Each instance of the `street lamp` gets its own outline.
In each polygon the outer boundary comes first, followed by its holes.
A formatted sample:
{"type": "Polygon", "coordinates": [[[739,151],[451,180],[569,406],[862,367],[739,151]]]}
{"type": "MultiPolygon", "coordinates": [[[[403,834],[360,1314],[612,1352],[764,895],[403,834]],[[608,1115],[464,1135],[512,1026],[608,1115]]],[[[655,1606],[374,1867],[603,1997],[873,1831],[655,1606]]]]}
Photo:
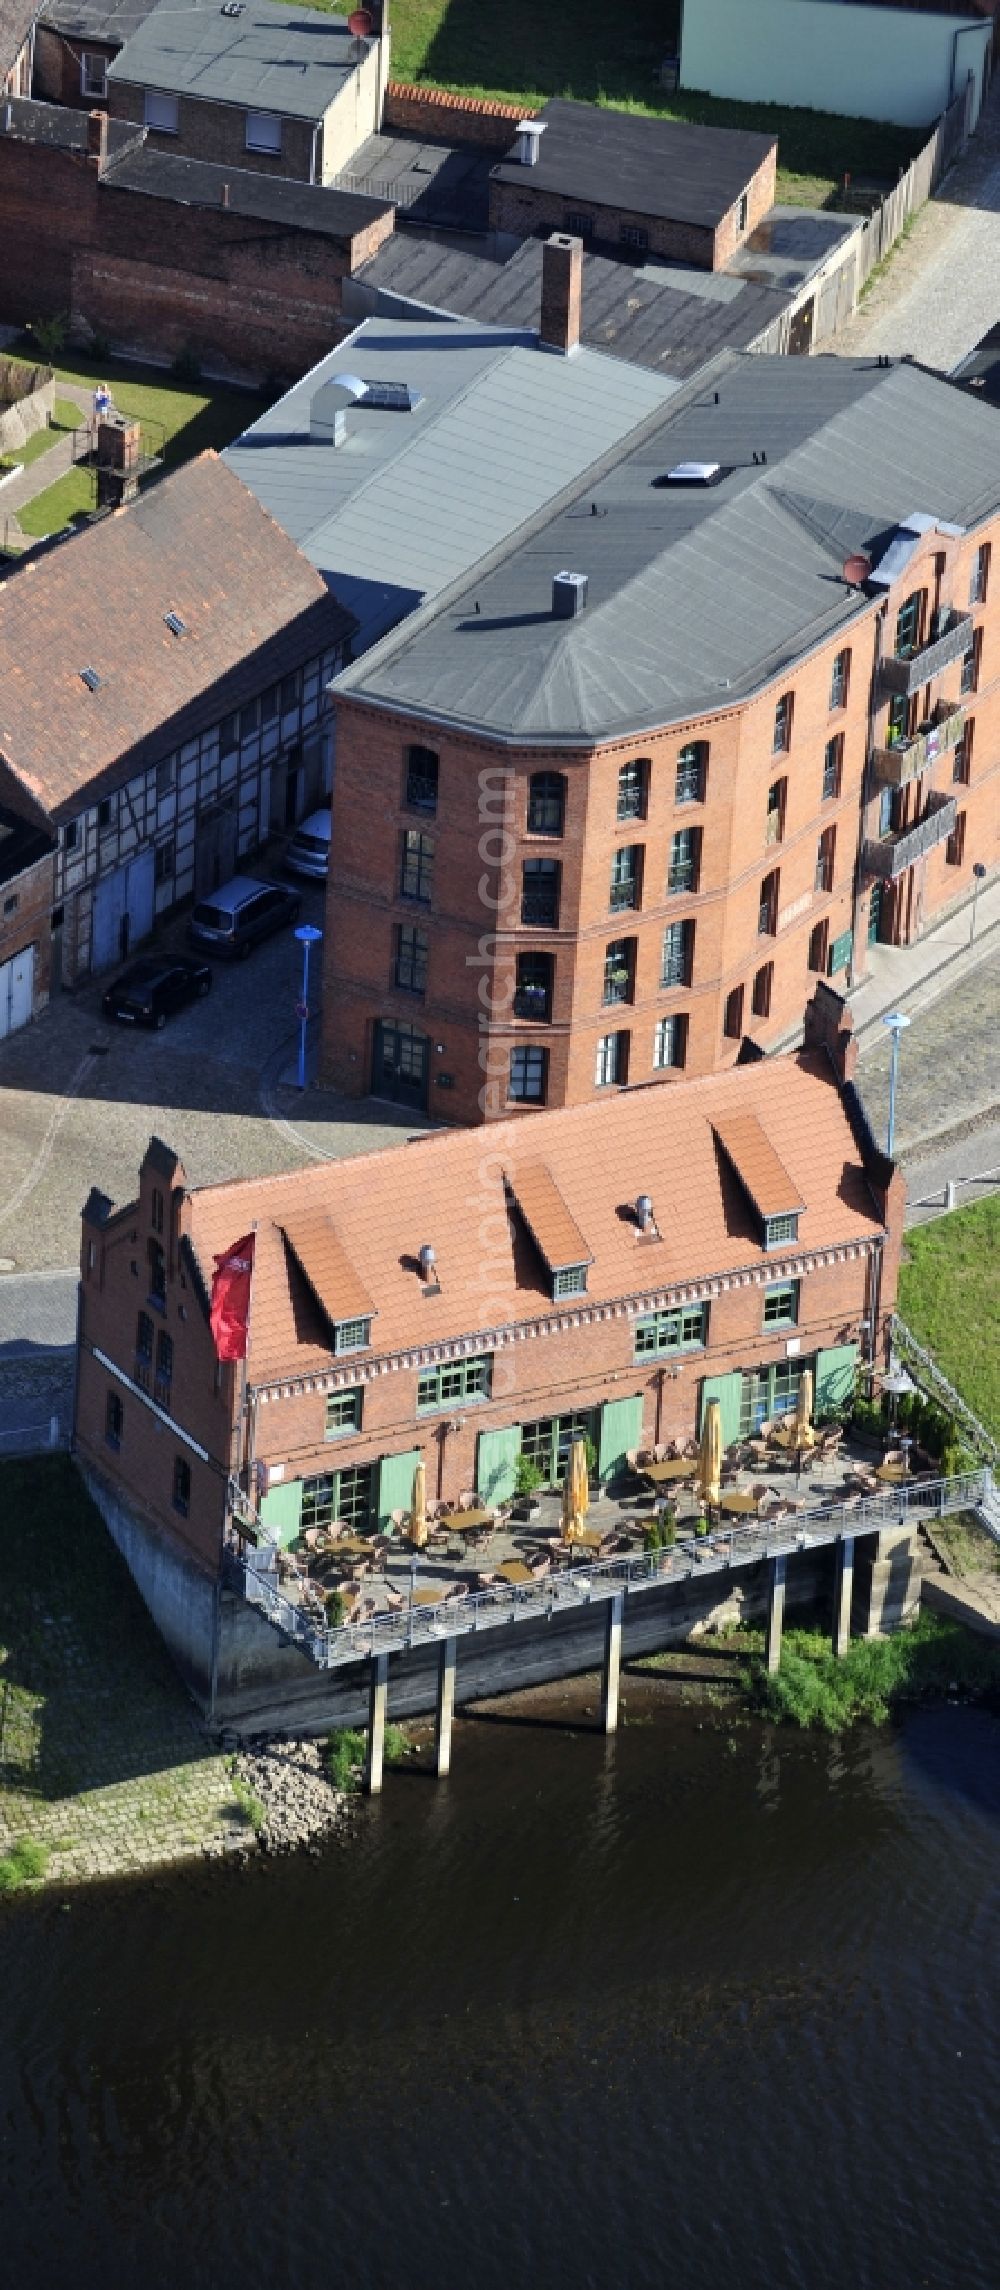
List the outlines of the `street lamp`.
{"type": "Polygon", "coordinates": [[[300,1025],[298,1068],[298,1088],[303,1091],[306,1086],[306,1042],[309,1013],[308,996],[309,966],[311,947],[322,939],[322,931],[312,924],[302,924],[295,929],[295,938],[303,947],[303,973],[301,997],[295,1011],[300,1025]]]}
{"type": "Polygon", "coordinates": [[[886,1152],[888,1158],[892,1160],[895,1128],[895,1108],[900,1035],[912,1023],[909,1017],[897,1010],[883,1016],[882,1022],[891,1033],[891,1048],[888,1121],[886,1152]]]}
{"type": "Polygon", "coordinates": [[[975,862],[972,869],[973,879],[973,890],[969,945],[974,944],[976,925],[976,915],[977,903],[980,885],[986,874],[987,870],[985,864],[981,862],[975,862]]]}

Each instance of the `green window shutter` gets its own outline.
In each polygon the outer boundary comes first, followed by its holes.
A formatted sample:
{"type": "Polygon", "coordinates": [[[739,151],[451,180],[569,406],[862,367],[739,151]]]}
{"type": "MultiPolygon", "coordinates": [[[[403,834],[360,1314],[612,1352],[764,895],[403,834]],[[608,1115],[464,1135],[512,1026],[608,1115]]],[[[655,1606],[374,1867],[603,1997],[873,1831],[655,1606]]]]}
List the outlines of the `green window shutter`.
{"type": "Polygon", "coordinates": [[[625,1399],[607,1402],[602,1406],[600,1423],[598,1469],[601,1482],[617,1476],[628,1452],[641,1446],[643,1421],[643,1393],[625,1399]]]}
{"type": "Polygon", "coordinates": [[[815,1394],[814,1406],[816,1414],[828,1414],[844,1404],[853,1394],[858,1358],[858,1345],[846,1345],[820,1350],[816,1357],[815,1394]]]}
{"type": "Polygon", "coordinates": [[[731,1374],[702,1380],[699,1422],[699,1437],[704,1427],[707,1403],[715,1398],[720,1404],[722,1445],[724,1449],[739,1442],[742,1387],[742,1376],[738,1371],[731,1374]]]}
{"type": "Polygon", "coordinates": [[[377,1511],[379,1528],[384,1528],[394,1510],[409,1510],[412,1502],[414,1470],[420,1456],[420,1449],[382,1458],[378,1470],[377,1511]]]}
{"type": "Polygon", "coordinates": [[[514,1494],[517,1464],[521,1449],[521,1427],[517,1425],[503,1429],[481,1433],[478,1438],[476,1476],[477,1492],[485,1504],[495,1505],[507,1501],[514,1494]]]}
{"type": "Polygon", "coordinates": [[[832,976],[847,968],[852,958],[853,946],[853,932],[848,930],[835,939],[830,947],[828,961],[828,975],[832,976]]]}
{"type": "Polygon", "coordinates": [[[287,1548],[300,1532],[302,1507],[302,1480],[276,1483],[263,1497],[260,1504],[260,1515],[271,1537],[277,1541],[281,1548],[287,1548]]]}

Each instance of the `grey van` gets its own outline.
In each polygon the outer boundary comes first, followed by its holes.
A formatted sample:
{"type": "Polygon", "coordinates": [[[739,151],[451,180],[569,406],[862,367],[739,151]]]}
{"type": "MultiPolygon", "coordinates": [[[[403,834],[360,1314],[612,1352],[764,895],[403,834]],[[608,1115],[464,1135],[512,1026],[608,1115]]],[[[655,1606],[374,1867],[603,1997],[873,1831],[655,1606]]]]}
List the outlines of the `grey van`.
{"type": "Polygon", "coordinates": [[[206,953],[222,957],[243,958],[262,940],[298,918],[301,908],[301,895],[288,887],[258,879],[237,876],[195,905],[187,930],[188,942],[206,953]]]}
{"type": "Polygon", "coordinates": [[[313,879],[326,880],[328,871],[331,837],[331,809],[327,807],[314,812],[304,819],[293,836],[285,855],[284,865],[290,872],[313,879]]]}

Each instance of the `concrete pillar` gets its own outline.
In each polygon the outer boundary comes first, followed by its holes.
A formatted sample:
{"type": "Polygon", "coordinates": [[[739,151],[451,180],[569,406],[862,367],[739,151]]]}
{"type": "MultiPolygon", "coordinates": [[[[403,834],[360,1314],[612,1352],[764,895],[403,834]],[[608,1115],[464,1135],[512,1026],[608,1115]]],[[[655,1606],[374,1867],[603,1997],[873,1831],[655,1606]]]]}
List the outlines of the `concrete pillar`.
{"type": "Polygon", "coordinates": [[[371,1656],[369,1703],[369,1716],[364,1781],[365,1791],[371,1795],[381,1793],[383,1772],[385,1720],[386,1716],[388,1655],[384,1652],[371,1656]]]}
{"type": "Polygon", "coordinates": [[[620,1592],[605,1602],[605,1643],[602,1682],[601,1715],[602,1728],[609,1736],[617,1731],[621,1652],[623,1598],[620,1592]]]}
{"type": "Polygon", "coordinates": [[[768,1561],[768,1584],[765,1635],[766,1668],[769,1674],[777,1672],[780,1664],[786,1577],[786,1553],[771,1556],[768,1561]]]}
{"type": "Polygon", "coordinates": [[[854,1536],[842,1535],[835,1546],[835,1578],[832,1644],[834,1654],[839,1658],[848,1650],[851,1637],[851,1618],[854,1572],[854,1536]]]}
{"type": "Polygon", "coordinates": [[[455,1694],[457,1639],[453,1634],[442,1641],[439,1657],[436,1710],[436,1769],[438,1777],[446,1777],[450,1771],[452,1728],[455,1694]]]}

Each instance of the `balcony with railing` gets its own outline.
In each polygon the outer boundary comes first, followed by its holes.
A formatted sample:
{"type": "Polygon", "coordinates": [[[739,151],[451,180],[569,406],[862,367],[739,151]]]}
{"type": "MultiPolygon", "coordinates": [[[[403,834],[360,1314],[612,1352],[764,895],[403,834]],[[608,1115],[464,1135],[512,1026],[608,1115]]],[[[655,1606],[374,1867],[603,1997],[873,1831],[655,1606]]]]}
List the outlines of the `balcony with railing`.
{"type": "Polygon", "coordinates": [[[878,841],[865,841],[862,852],[862,873],[868,880],[897,881],[913,863],[951,835],[958,815],[956,798],[933,792],[928,797],[925,811],[920,819],[878,841]]]}
{"type": "Polygon", "coordinates": [[[882,698],[899,695],[910,697],[950,665],[963,657],[973,641],[973,621],[968,613],[950,612],[937,620],[935,631],[928,642],[903,655],[885,655],[880,663],[879,674],[880,694],[882,698]]]}
{"type": "Polygon", "coordinates": [[[958,702],[941,700],[935,708],[929,720],[911,737],[873,751],[873,771],[876,784],[884,786],[901,787],[932,766],[938,756],[957,747],[963,738],[966,714],[958,702]]]}

